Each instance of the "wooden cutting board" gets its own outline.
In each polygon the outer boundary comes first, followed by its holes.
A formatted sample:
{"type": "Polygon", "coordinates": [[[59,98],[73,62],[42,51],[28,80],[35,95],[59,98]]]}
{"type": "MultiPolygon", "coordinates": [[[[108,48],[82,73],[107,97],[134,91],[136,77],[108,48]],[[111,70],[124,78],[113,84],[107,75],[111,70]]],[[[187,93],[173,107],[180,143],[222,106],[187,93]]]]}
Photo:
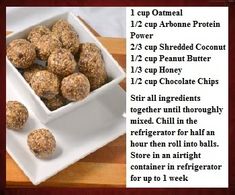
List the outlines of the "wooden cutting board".
{"type": "MultiPolygon", "coordinates": [[[[125,175],[126,163],[126,147],[125,134],[117,139],[81,160],[70,166],[57,174],[46,181],[36,187],[46,186],[50,186],[54,187],[58,186],[69,187],[125,187],[126,181],[125,175]]],[[[102,37],[88,25],[84,22],[107,49],[125,70],[126,64],[126,44],[125,39],[119,38],[114,38],[102,37]]],[[[9,154],[6,154],[6,187],[33,187],[32,183],[29,180],[15,162],[10,156],[9,154]]],[[[123,89],[126,89],[126,85],[125,81],[119,83],[123,89]]],[[[5,33],[8,34],[9,32],[5,33]]]]}

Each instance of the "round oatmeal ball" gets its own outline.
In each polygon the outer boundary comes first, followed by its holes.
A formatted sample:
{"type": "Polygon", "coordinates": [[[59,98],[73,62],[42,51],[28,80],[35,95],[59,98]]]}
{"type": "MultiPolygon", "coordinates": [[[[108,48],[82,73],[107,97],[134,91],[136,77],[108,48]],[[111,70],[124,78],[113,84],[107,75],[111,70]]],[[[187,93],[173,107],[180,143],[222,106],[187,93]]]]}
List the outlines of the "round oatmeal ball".
{"type": "Polygon", "coordinates": [[[27,141],[29,148],[34,155],[39,158],[47,158],[52,155],[56,148],[56,142],[55,138],[51,132],[47,129],[35,129],[37,130],[33,130],[28,136],[27,141]]]}
{"type": "Polygon", "coordinates": [[[60,40],[62,44],[62,47],[69,50],[71,53],[75,55],[78,51],[79,49],[79,45],[80,43],[78,34],[74,31],[70,30],[65,30],[61,32],[61,35],[60,40]]]}
{"type": "Polygon", "coordinates": [[[28,83],[30,83],[30,81],[33,75],[37,72],[41,70],[43,70],[46,68],[42,66],[37,64],[33,64],[30,68],[25,69],[23,73],[23,76],[28,83]]]}
{"type": "Polygon", "coordinates": [[[49,110],[53,111],[65,105],[66,104],[66,100],[60,95],[56,95],[55,97],[49,100],[45,99],[43,99],[43,101],[45,104],[49,109],[49,110]]]}
{"type": "Polygon", "coordinates": [[[36,44],[40,38],[44,35],[49,35],[51,33],[50,29],[43,25],[39,25],[39,26],[34,27],[29,33],[27,38],[31,43],[36,44]]]}
{"type": "Polygon", "coordinates": [[[24,39],[15,39],[7,46],[7,50],[6,53],[9,60],[16,68],[20,68],[24,69],[30,67],[33,63],[36,58],[36,53],[34,45],[24,39]]]}
{"type": "Polygon", "coordinates": [[[61,85],[61,91],[63,96],[70,101],[79,101],[87,97],[90,91],[90,85],[89,81],[86,76],[81,73],[75,73],[73,74],[68,76],[63,79],[61,85]]]}
{"type": "Polygon", "coordinates": [[[51,54],[48,59],[48,70],[62,77],[68,76],[69,75],[75,72],[77,65],[73,55],[68,50],[64,49],[58,49],[51,53],[51,54]]]}
{"type": "Polygon", "coordinates": [[[39,97],[47,99],[51,99],[55,97],[59,92],[60,82],[57,76],[54,74],[46,70],[41,70],[43,71],[39,71],[34,74],[33,75],[30,81],[31,86],[32,88],[39,97]]]}
{"type": "Polygon", "coordinates": [[[83,43],[81,44],[80,45],[80,57],[78,61],[78,67],[79,71],[85,75],[89,80],[91,88],[91,91],[96,89],[100,87],[106,83],[107,81],[107,74],[105,69],[104,62],[100,49],[93,43],[83,43]]]}
{"type": "Polygon", "coordinates": [[[66,20],[62,19],[58,20],[52,27],[52,31],[54,35],[55,34],[58,38],[60,38],[63,31],[74,31],[74,29],[66,20]]]}
{"type": "Polygon", "coordinates": [[[28,111],[26,107],[21,103],[17,101],[8,101],[6,104],[6,127],[10,129],[19,130],[21,130],[25,124],[28,118],[28,111]]]}
{"type": "Polygon", "coordinates": [[[44,35],[39,39],[35,45],[36,47],[37,57],[42,60],[45,61],[47,60],[50,55],[53,51],[62,47],[62,45],[58,38],[52,34],[48,34],[50,35],[44,35]]]}

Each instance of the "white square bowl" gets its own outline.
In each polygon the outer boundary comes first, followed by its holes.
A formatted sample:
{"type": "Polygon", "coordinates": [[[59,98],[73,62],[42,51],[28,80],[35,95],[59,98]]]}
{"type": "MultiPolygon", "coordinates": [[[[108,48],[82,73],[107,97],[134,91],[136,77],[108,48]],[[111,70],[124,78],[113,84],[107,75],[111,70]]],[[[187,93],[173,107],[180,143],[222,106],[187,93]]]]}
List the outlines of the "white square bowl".
{"type": "Polygon", "coordinates": [[[79,35],[80,41],[81,43],[88,42],[95,43],[101,50],[105,64],[105,67],[109,78],[109,82],[97,89],[91,92],[84,100],[70,103],[54,111],[50,111],[41,100],[35,93],[20,73],[6,57],[7,67],[7,76],[11,81],[16,89],[26,101],[26,106],[31,109],[40,121],[45,124],[50,121],[68,113],[75,109],[84,105],[89,102],[100,94],[104,94],[118,84],[122,80],[125,78],[125,74],[123,70],[112,56],[106,49],[90,31],[83,23],[80,19],[71,13],[64,13],[59,15],[58,15],[42,21],[27,28],[21,31],[13,33],[6,37],[6,44],[8,45],[12,40],[22,38],[26,38],[27,35],[34,26],[41,25],[45,25],[51,27],[57,20],[62,19],[66,20],[73,26],[75,30],[79,35]]]}

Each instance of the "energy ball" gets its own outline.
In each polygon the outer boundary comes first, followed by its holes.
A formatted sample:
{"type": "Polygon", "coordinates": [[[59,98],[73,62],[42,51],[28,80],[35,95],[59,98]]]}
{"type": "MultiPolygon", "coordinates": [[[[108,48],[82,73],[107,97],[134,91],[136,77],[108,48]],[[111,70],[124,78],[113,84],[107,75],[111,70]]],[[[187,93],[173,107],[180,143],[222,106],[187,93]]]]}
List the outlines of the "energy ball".
{"type": "Polygon", "coordinates": [[[78,51],[79,49],[79,45],[80,43],[78,34],[74,31],[70,30],[65,30],[61,32],[61,35],[60,40],[62,44],[62,47],[69,50],[71,53],[75,55],[78,51]]]}
{"type": "Polygon", "coordinates": [[[64,49],[58,49],[51,53],[51,54],[48,59],[48,70],[62,77],[63,77],[67,76],[75,72],[76,68],[77,68],[77,64],[75,60],[73,55],[68,50],[64,49]]]}
{"type": "Polygon", "coordinates": [[[43,101],[45,104],[49,109],[49,110],[53,111],[65,105],[66,103],[65,99],[60,95],[56,95],[55,97],[49,100],[45,99],[43,99],[43,101]]]}
{"type": "Polygon", "coordinates": [[[45,26],[41,25],[34,27],[30,32],[27,38],[31,43],[36,44],[43,35],[49,35],[51,33],[50,29],[45,26]]]}
{"type": "Polygon", "coordinates": [[[57,76],[54,74],[46,70],[41,70],[43,71],[39,71],[34,74],[33,75],[30,81],[31,86],[32,88],[39,97],[47,99],[51,99],[55,97],[59,92],[60,82],[57,76]]]}
{"type": "Polygon", "coordinates": [[[35,45],[36,47],[37,57],[42,60],[45,61],[47,60],[50,55],[53,51],[62,47],[62,45],[60,41],[54,35],[50,34],[48,35],[44,35],[39,39],[35,45]]]}
{"type": "Polygon", "coordinates": [[[33,75],[37,72],[45,69],[46,68],[42,66],[37,64],[33,64],[30,68],[24,70],[23,75],[23,76],[28,83],[30,83],[30,81],[33,75]]]}
{"type": "Polygon", "coordinates": [[[89,81],[86,76],[81,73],[75,73],[73,74],[68,76],[63,79],[61,85],[61,91],[63,96],[67,99],[71,101],[79,101],[87,97],[90,91],[90,85],[89,81]]]}
{"type": "Polygon", "coordinates": [[[52,134],[48,129],[35,129],[37,130],[33,130],[28,136],[27,143],[31,151],[36,157],[41,158],[47,158],[52,155],[56,148],[56,142],[55,138],[52,134]]]}
{"type": "Polygon", "coordinates": [[[72,31],[75,29],[65,20],[61,19],[57,21],[52,27],[52,32],[59,38],[60,38],[63,31],[72,31]]]}
{"type": "Polygon", "coordinates": [[[19,130],[21,130],[25,124],[28,118],[28,111],[26,107],[21,103],[17,101],[8,101],[6,105],[6,127],[10,129],[19,130]]]}
{"type": "Polygon", "coordinates": [[[96,89],[100,87],[106,83],[107,81],[107,75],[104,64],[103,58],[101,52],[101,50],[93,43],[84,43],[80,44],[80,57],[78,63],[78,67],[79,71],[85,75],[89,80],[91,88],[91,91],[96,89]]]}
{"type": "Polygon", "coordinates": [[[11,62],[16,68],[20,68],[24,69],[30,67],[33,63],[36,58],[36,53],[34,45],[24,39],[14,39],[7,47],[7,52],[6,50],[7,56],[8,58],[11,62]]]}

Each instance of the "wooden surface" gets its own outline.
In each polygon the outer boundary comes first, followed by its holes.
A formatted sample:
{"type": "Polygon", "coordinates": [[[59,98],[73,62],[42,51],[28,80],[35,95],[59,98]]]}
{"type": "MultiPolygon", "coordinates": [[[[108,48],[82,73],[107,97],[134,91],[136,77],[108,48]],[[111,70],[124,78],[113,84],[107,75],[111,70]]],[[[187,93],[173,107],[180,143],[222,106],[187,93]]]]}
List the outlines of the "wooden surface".
{"type": "MultiPolygon", "coordinates": [[[[60,172],[46,181],[36,187],[46,186],[57,187],[55,186],[72,187],[125,187],[125,160],[126,162],[125,134],[117,139],[100,149],[84,158],[60,172]]],[[[6,183],[7,187],[33,187],[32,183],[28,179],[12,158],[6,153],[6,183]]],[[[114,38],[100,37],[99,34],[92,29],[92,31],[108,50],[119,63],[125,71],[126,62],[125,61],[125,39],[118,38],[114,38]]],[[[125,80],[120,84],[124,90],[126,88],[125,80]]],[[[5,33],[8,34],[9,32],[5,33]]]]}

